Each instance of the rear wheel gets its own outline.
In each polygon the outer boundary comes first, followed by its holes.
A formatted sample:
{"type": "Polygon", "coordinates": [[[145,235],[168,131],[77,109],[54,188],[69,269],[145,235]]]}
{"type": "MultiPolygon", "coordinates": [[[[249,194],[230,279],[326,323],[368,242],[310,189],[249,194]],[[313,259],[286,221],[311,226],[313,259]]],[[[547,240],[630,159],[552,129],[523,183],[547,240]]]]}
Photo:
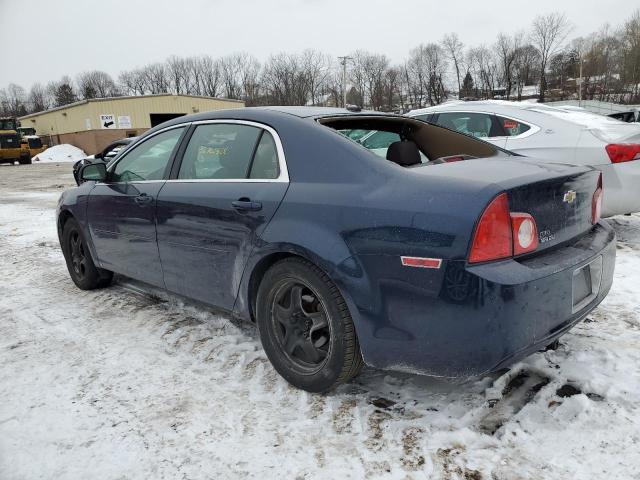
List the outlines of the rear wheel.
{"type": "Polygon", "coordinates": [[[32,158],[30,157],[23,157],[19,159],[19,164],[22,165],[28,164],[32,164],[32,158]]]}
{"type": "Polygon", "coordinates": [[[321,392],[329,390],[357,375],[363,366],[363,362],[352,319],[342,296],[326,274],[312,264],[299,258],[288,258],[277,263],[267,271],[260,286],[257,301],[257,320],[261,340],[266,353],[274,368],[292,385],[311,392],[321,392]]]}
{"type": "Polygon", "coordinates": [[[96,267],[93,261],[79,225],[75,219],[69,218],[65,223],[62,238],[62,247],[68,270],[73,281],[80,289],[87,290],[106,287],[112,282],[113,272],[96,267]]]}

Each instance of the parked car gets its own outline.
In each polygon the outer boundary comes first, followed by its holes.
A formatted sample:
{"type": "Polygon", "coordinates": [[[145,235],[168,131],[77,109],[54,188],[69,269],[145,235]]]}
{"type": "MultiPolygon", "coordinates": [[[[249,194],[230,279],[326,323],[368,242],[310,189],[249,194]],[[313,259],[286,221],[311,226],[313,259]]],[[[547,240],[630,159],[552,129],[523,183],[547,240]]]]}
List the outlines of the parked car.
{"type": "Polygon", "coordinates": [[[478,101],[474,102],[453,102],[409,112],[408,116],[428,121],[488,141],[493,144],[519,154],[545,160],[591,166],[602,172],[605,192],[602,212],[604,217],[640,211],[640,129],[639,124],[627,124],[602,116],[573,108],[553,107],[535,103],[496,101],[478,101]]]}
{"type": "Polygon", "coordinates": [[[82,167],[90,163],[94,163],[97,161],[108,164],[117,156],[119,152],[136,140],[139,137],[127,137],[115,141],[106,146],[102,151],[94,155],[91,155],[74,163],[73,168],[73,173],[76,184],[80,185],[81,181],[79,177],[79,172],[82,167]]]}
{"type": "Polygon", "coordinates": [[[203,113],[174,119],[148,131],[109,164],[95,163],[81,167],[82,184],[63,193],[57,210],[57,231],[71,278],[81,290],[108,286],[116,272],[216,307],[235,316],[256,322],[265,352],[277,371],[293,385],[312,392],[326,391],[356,375],[363,365],[449,377],[480,375],[503,367],[555,341],[599,304],[611,287],[615,257],[615,231],[599,219],[602,191],[599,172],[587,167],[535,163],[512,155],[488,143],[415,119],[397,115],[307,107],[265,107],[203,113]],[[347,136],[354,130],[384,131],[387,142],[384,159],[347,136]],[[452,162],[446,160],[462,154],[478,160],[452,162]]]}

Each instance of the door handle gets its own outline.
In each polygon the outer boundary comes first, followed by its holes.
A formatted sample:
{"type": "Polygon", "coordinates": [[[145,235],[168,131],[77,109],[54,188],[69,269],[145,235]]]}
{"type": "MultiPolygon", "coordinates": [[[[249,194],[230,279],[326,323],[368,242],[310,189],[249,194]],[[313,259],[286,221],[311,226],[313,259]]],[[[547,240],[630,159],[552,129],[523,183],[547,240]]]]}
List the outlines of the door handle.
{"type": "Polygon", "coordinates": [[[141,194],[135,197],[134,200],[138,205],[143,206],[147,205],[152,202],[153,198],[153,197],[145,193],[141,193],[141,194]]]}
{"type": "Polygon", "coordinates": [[[231,203],[232,207],[237,210],[242,212],[245,211],[258,211],[262,209],[262,202],[254,202],[247,198],[242,198],[231,203]]]}

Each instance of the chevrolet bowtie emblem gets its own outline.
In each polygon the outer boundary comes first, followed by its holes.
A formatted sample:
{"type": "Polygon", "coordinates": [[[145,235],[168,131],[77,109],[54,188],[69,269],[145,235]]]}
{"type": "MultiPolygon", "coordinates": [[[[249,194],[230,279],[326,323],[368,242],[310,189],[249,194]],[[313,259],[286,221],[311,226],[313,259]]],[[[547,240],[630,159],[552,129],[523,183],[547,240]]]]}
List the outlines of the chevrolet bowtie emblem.
{"type": "Polygon", "coordinates": [[[577,196],[575,191],[571,190],[569,190],[564,194],[563,201],[570,204],[574,202],[577,196]]]}

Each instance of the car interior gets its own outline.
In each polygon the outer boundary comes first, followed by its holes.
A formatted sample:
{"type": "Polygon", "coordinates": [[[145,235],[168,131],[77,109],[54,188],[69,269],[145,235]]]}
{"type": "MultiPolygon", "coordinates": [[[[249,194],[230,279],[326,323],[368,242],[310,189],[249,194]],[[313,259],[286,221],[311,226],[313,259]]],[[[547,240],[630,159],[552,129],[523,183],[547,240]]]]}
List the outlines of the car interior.
{"type": "Polygon", "coordinates": [[[486,157],[497,155],[501,150],[490,144],[436,125],[409,118],[372,116],[362,116],[348,117],[336,117],[322,118],[317,121],[321,124],[333,129],[377,155],[403,167],[412,167],[431,164],[447,163],[447,159],[455,158],[457,160],[486,157]],[[368,142],[374,135],[387,141],[368,142]],[[353,132],[358,132],[357,139],[354,139],[353,132]],[[373,133],[360,134],[362,130],[373,133]],[[385,132],[385,135],[380,135],[379,132],[385,132]]]}

